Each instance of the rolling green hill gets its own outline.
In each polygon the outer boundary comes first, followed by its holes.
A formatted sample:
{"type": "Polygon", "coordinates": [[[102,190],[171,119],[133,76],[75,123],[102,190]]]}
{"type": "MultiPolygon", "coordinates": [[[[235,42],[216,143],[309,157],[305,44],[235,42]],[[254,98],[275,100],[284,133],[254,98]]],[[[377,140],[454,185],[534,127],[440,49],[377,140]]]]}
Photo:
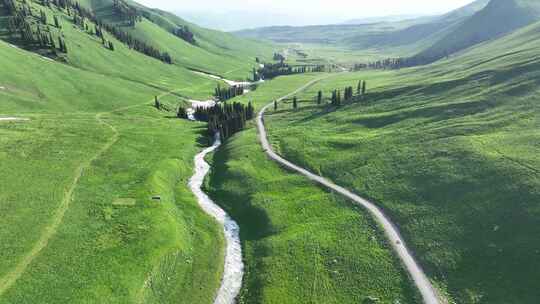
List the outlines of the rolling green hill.
{"type": "Polygon", "coordinates": [[[211,303],[220,284],[223,261],[223,238],[220,226],[202,212],[186,184],[193,171],[193,157],[207,143],[204,124],[175,119],[175,111],[156,110],[152,105],[155,95],[172,106],[189,98],[208,100],[219,81],[193,73],[190,69],[197,69],[236,79],[245,79],[256,64],[254,56],[272,55],[272,46],[189,25],[197,43],[191,44],[171,33],[171,28],[186,24],[175,16],[137,6],[143,16],[131,27],[111,6],[112,0],[81,3],[104,22],[113,24],[139,41],[171,55],[171,64],[142,53],[122,42],[110,32],[103,30],[103,39],[96,34],[98,24],[88,17],[82,21],[75,8],[68,9],[38,1],[17,1],[17,7],[25,6],[24,19],[33,31],[33,43],[10,30],[13,20],[4,0],[0,5],[0,116],[28,117],[28,121],[0,121],[0,240],[0,303],[211,303]],[[66,44],[67,51],[60,50],[60,40],[66,44]],[[157,195],[162,198],[157,202],[151,198],[157,195]]]}
{"type": "Polygon", "coordinates": [[[436,43],[419,54],[419,56],[423,56],[431,58],[441,58],[472,46],[481,42],[493,39],[540,20],[540,2],[532,0],[491,0],[488,5],[455,28],[436,43]]]}
{"type": "MultiPolygon", "coordinates": [[[[20,117],[28,120],[0,120],[0,304],[36,303],[53,304],[118,303],[156,304],[160,303],[211,304],[223,278],[224,242],[221,226],[203,212],[186,184],[193,172],[193,157],[209,143],[206,123],[178,119],[174,108],[188,99],[209,99],[221,81],[201,75],[197,70],[239,80],[248,77],[258,58],[271,61],[275,45],[202,28],[170,13],[145,7],[129,0],[50,1],[0,0],[0,117],[20,117]],[[155,97],[171,109],[154,107],[155,97]],[[17,15],[10,9],[16,1],[17,15]]],[[[298,95],[300,106],[295,110],[287,99],[265,118],[272,142],[279,154],[376,202],[393,219],[430,278],[452,304],[537,304],[540,294],[536,286],[540,278],[540,116],[540,39],[539,4],[532,0],[481,0],[443,16],[376,24],[260,29],[252,37],[268,36],[277,41],[305,41],[329,47],[319,49],[325,63],[364,56],[346,49],[368,50],[373,57],[414,54],[425,48],[433,56],[452,51],[455,55],[426,66],[396,70],[367,70],[351,73],[307,73],[268,80],[247,94],[230,101],[252,102],[258,108],[316,79],[321,80],[298,95]],[[327,103],[332,90],[357,85],[359,80],[368,80],[368,94],[336,107],[327,103]],[[314,102],[319,89],[326,97],[323,105],[314,102]]],[[[260,147],[252,124],[248,122],[246,130],[231,137],[209,160],[214,167],[204,187],[239,224],[246,271],[238,303],[419,303],[418,295],[375,222],[358,207],[269,161],[260,147]]]]}
{"type": "MultiPolygon", "coordinates": [[[[158,90],[143,84],[82,70],[47,60],[35,54],[16,49],[0,41],[0,94],[2,115],[27,117],[30,121],[0,123],[0,205],[3,217],[0,227],[0,303],[60,303],[117,302],[157,303],[181,297],[187,303],[210,303],[220,281],[221,258],[219,249],[222,245],[219,227],[199,210],[185,183],[192,171],[192,158],[198,149],[194,142],[200,138],[200,124],[162,118],[168,115],[150,107],[152,95],[162,94],[158,90]],[[149,198],[157,193],[163,196],[158,205],[149,198]]],[[[195,78],[185,83],[187,91],[206,87],[211,88],[216,82],[195,78]]]]}
{"type": "MultiPolygon", "coordinates": [[[[150,44],[167,51],[171,54],[176,62],[186,67],[205,71],[226,77],[244,80],[255,65],[254,57],[269,58],[273,54],[271,45],[239,38],[227,33],[202,28],[187,22],[173,14],[155,9],[149,9],[132,1],[127,2],[140,10],[145,17],[144,22],[139,22],[132,28],[125,28],[132,34],[150,44]],[[173,29],[186,26],[195,34],[196,44],[194,45],[180,39],[172,34],[173,29]]],[[[84,0],[83,4],[96,13],[98,17],[113,23],[118,23],[118,19],[114,12],[112,0],[84,0]]]]}
{"type": "Polygon", "coordinates": [[[412,19],[396,22],[385,22],[355,25],[330,25],[303,27],[274,27],[240,31],[235,34],[244,37],[264,39],[282,43],[300,43],[339,46],[354,50],[374,50],[389,57],[414,57],[424,62],[432,62],[470,47],[482,42],[494,39],[540,20],[540,4],[533,0],[477,0],[468,5],[437,17],[412,19]]]}
{"type": "MultiPolygon", "coordinates": [[[[540,278],[538,272],[540,251],[539,226],[540,188],[538,151],[540,142],[539,71],[540,23],[535,23],[504,37],[480,44],[455,57],[431,65],[394,71],[369,71],[344,74],[324,80],[299,96],[300,109],[294,111],[290,102],[282,103],[277,111],[265,118],[275,149],[288,159],[378,202],[397,224],[429,275],[448,296],[450,302],[461,303],[520,304],[537,302],[540,295],[534,285],[540,278]],[[331,90],[349,85],[355,86],[360,78],[368,81],[368,94],[363,99],[337,107],[316,104],[314,100],[318,90],[322,90],[328,99],[331,90]]],[[[272,93],[262,87],[252,94],[263,100],[265,95],[271,98],[272,93]]]]}
{"type": "Polygon", "coordinates": [[[345,304],[370,303],[370,299],[378,299],[377,303],[420,303],[419,296],[399,263],[390,251],[389,245],[373,220],[359,209],[335,194],[326,192],[301,176],[289,173],[267,159],[258,142],[254,126],[231,138],[213,158],[214,169],[209,179],[208,188],[210,195],[219,199],[222,205],[240,224],[246,270],[244,285],[238,303],[306,303],[345,304]]]}

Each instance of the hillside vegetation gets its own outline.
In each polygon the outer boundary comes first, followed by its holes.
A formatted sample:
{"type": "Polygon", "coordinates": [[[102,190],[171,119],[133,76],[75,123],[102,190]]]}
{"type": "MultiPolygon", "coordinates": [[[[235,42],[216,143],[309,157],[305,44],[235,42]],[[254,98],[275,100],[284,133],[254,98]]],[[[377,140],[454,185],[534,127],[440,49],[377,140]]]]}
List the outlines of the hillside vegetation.
{"type": "Polygon", "coordinates": [[[540,20],[540,2],[533,0],[491,0],[487,6],[456,27],[449,33],[443,37],[436,43],[419,54],[419,56],[424,56],[437,59],[459,51],[482,42],[493,39],[540,20]]]}
{"type": "Polygon", "coordinates": [[[225,251],[222,227],[201,210],[187,185],[193,170],[193,157],[210,142],[209,131],[222,130],[223,145],[209,159],[213,168],[205,184],[206,191],[239,223],[246,272],[238,303],[346,303],[379,304],[421,303],[416,290],[374,220],[362,209],[271,162],[261,150],[251,118],[264,105],[304,86],[295,96],[279,102],[265,119],[275,150],[292,161],[376,202],[394,221],[425,271],[450,304],[537,304],[540,294],[536,286],[540,278],[540,89],[540,4],[533,0],[480,0],[442,16],[370,24],[258,29],[240,35],[293,43],[280,53],[271,42],[261,42],[203,28],[161,10],[147,8],[130,0],[0,0],[0,117],[20,117],[26,120],[0,120],[0,304],[27,303],[145,303],[211,304],[221,283],[225,251]],[[415,54],[440,61],[420,67],[397,69],[367,69],[350,73],[339,63],[415,54]],[[190,99],[207,100],[215,95],[229,104],[194,112],[200,122],[185,120],[190,99]],[[248,88],[230,87],[223,78],[241,80],[266,76],[264,81],[248,88]]]}
{"type": "MultiPolygon", "coordinates": [[[[3,220],[1,224],[0,303],[31,303],[38,299],[43,303],[132,302],[137,298],[146,303],[158,303],[182,296],[186,303],[210,303],[220,281],[221,257],[219,250],[221,243],[219,227],[207,218],[199,209],[185,184],[192,171],[192,158],[198,149],[194,143],[199,139],[202,126],[163,118],[167,115],[150,107],[152,96],[162,93],[147,85],[79,69],[47,59],[0,42],[0,97],[3,101],[0,114],[30,118],[30,122],[0,122],[0,198],[3,220]],[[158,204],[149,198],[159,193],[163,198],[158,204]],[[110,114],[95,114],[116,111],[110,114]]],[[[207,97],[216,81],[191,76],[180,88],[187,94],[193,90],[208,88],[207,97]]]]}
{"type": "Polygon", "coordinates": [[[257,141],[256,130],[252,127],[230,139],[213,158],[213,171],[209,179],[208,190],[239,223],[246,270],[242,292],[239,297],[239,303],[328,303],[343,304],[370,303],[375,298],[377,303],[420,303],[416,292],[398,261],[394,258],[384,237],[370,217],[339,196],[324,191],[301,176],[288,173],[266,158],[257,141]]]}
{"type": "MultiPolygon", "coordinates": [[[[540,279],[537,272],[540,253],[540,213],[539,144],[540,110],[538,106],[540,77],[540,58],[537,51],[540,44],[540,23],[536,23],[507,36],[475,47],[457,57],[424,67],[397,71],[371,71],[344,74],[325,80],[299,96],[299,109],[294,111],[290,101],[280,105],[277,112],[265,117],[275,149],[287,158],[329,178],[379,203],[397,224],[429,275],[453,302],[460,303],[536,303],[540,295],[533,284],[540,279]],[[356,85],[360,79],[367,80],[368,92],[364,98],[337,107],[326,104],[318,106],[315,101],[319,89],[328,100],[332,90],[356,85]]],[[[262,86],[255,94],[264,94],[262,86]]]]}
{"type": "Polygon", "coordinates": [[[221,81],[193,73],[190,69],[213,72],[235,79],[246,79],[255,65],[255,57],[272,52],[268,45],[237,38],[185,24],[177,17],[137,6],[137,13],[119,12],[112,1],[50,2],[17,0],[0,2],[0,115],[23,117],[29,121],[0,121],[0,209],[3,216],[0,231],[0,303],[196,303],[211,303],[220,284],[223,265],[223,241],[221,227],[201,211],[186,184],[193,171],[193,157],[207,143],[204,124],[175,119],[175,105],[189,99],[208,99],[221,81]],[[153,107],[154,95],[168,104],[172,111],[159,111],[153,107]],[[18,7],[14,15],[8,6],[14,3],[18,7]],[[24,34],[14,26],[25,24],[24,34]],[[132,40],[127,39],[118,33],[130,33],[132,40]],[[188,30],[194,34],[195,42],[189,40],[188,30]],[[115,34],[107,31],[114,26],[119,32],[115,34]],[[162,56],[166,52],[171,58],[170,63],[162,56]]]}

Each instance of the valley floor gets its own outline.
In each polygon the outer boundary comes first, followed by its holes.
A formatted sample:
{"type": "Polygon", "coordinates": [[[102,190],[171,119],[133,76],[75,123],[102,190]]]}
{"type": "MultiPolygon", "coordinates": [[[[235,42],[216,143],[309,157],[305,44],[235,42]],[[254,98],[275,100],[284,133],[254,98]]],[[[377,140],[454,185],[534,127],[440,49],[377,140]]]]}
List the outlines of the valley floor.
{"type": "MultiPolygon", "coordinates": [[[[294,111],[290,100],[281,103],[277,111],[271,111],[265,119],[274,149],[283,157],[377,202],[397,224],[429,276],[450,300],[460,303],[535,303],[540,296],[531,284],[540,278],[533,270],[538,268],[539,240],[538,205],[540,201],[538,178],[540,163],[538,157],[538,115],[537,59],[532,60],[523,53],[492,59],[489,70],[481,65],[486,63],[478,50],[467,57],[429,67],[399,71],[371,71],[347,74],[325,80],[298,96],[301,108],[294,111]],[[319,89],[328,97],[331,90],[356,85],[360,79],[368,81],[370,91],[364,100],[339,107],[316,105],[315,98],[319,89]],[[476,68],[465,72],[457,66],[465,60],[480,64],[466,63],[476,68]]],[[[254,93],[264,98],[264,88],[254,93]]],[[[266,92],[269,101],[273,93],[266,92]]]]}
{"type": "MultiPolygon", "coordinates": [[[[420,286],[432,284],[450,304],[536,304],[540,298],[540,22],[427,66],[399,70],[364,70],[350,73],[307,73],[276,78],[229,102],[251,102],[257,110],[277,100],[277,109],[267,108],[264,123],[268,130],[268,142],[261,147],[254,122],[218,146],[207,136],[207,124],[177,118],[177,106],[208,99],[218,85],[238,83],[223,78],[233,76],[240,83],[255,65],[254,57],[244,62],[240,56],[253,56],[248,46],[269,53],[265,45],[243,40],[222,41],[218,32],[195,29],[206,39],[199,48],[178,39],[162,25],[181,24],[174,16],[152,22],[148,18],[129,30],[148,42],[154,33],[166,51],[184,54],[175,64],[166,65],[118,43],[115,53],[105,49],[91,33],[71,24],[71,17],[57,8],[43,8],[38,2],[30,3],[47,14],[59,14],[66,25],[63,33],[72,42],[66,64],[53,61],[0,41],[0,303],[214,303],[224,277],[227,239],[218,220],[203,212],[191,190],[207,193],[238,225],[244,274],[237,302],[240,304],[320,303],[320,304],[378,304],[423,303],[421,295],[403,264],[391,249],[403,249],[405,244],[420,267],[411,267],[420,275],[422,268],[427,276],[420,286]],[[365,209],[338,194],[367,197],[401,234],[393,233],[389,241],[378,221],[365,209]],[[329,103],[332,91],[367,81],[367,92],[339,105],[329,103]],[[322,180],[310,174],[311,180],[286,168],[304,169],[324,178],[331,190],[312,181],[322,180]],[[296,165],[274,163],[267,155],[285,158],[296,165]],[[212,165],[207,177],[203,158],[212,165]],[[319,91],[324,95],[320,104],[315,101],[319,91]],[[298,108],[293,108],[292,97],[298,97],[298,108]],[[163,107],[156,110],[154,95],[163,107]]],[[[352,54],[321,62],[350,63],[352,54]]],[[[338,48],[317,51],[340,57],[338,48]]]]}
{"type": "Polygon", "coordinates": [[[187,303],[211,303],[215,291],[221,282],[222,257],[221,250],[214,250],[223,246],[220,228],[201,211],[187,185],[187,179],[192,175],[194,154],[199,150],[196,143],[202,139],[203,124],[168,119],[146,102],[142,105],[102,114],[79,114],[27,114],[31,119],[25,122],[5,122],[0,125],[1,139],[1,181],[2,212],[4,220],[1,225],[2,257],[0,264],[0,303],[31,303],[39,298],[41,303],[135,302],[140,303],[159,303],[176,301],[180,297],[187,303]],[[158,201],[151,199],[157,195],[162,198],[158,201]]]}

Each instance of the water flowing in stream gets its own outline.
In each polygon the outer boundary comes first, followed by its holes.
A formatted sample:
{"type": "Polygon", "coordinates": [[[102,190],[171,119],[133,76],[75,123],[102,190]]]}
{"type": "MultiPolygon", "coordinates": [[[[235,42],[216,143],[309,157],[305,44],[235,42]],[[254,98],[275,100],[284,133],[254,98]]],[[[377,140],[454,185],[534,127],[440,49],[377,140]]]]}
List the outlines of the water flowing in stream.
{"type": "Polygon", "coordinates": [[[239,227],[236,222],[231,219],[224,210],[217,205],[212,200],[201,188],[205,177],[211,168],[205,160],[206,155],[214,151],[221,145],[220,136],[216,133],[214,144],[210,147],[197,154],[195,158],[195,173],[188,184],[191,190],[196,196],[201,207],[205,212],[213,217],[223,226],[226,243],[226,248],[224,268],[221,286],[215,299],[214,304],[234,304],[241,287],[244,270],[239,233],[239,227]]]}

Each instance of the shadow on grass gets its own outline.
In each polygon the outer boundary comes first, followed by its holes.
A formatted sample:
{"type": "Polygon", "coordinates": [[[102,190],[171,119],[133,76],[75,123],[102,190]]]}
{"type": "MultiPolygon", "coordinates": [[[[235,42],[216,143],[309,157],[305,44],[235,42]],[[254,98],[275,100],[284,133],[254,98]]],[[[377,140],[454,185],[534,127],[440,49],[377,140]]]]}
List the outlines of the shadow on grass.
{"type": "Polygon", "coordinates": [[[213,143],[213,136],[210,135],[206,126],[204,125],[200,126],[194,127],[195,132],[199,135],[197,138],[197,145],[202,148],[210,147],[213,143]]]}
{"type": "Polygon", "coordinates": [[[225,141],[223,146],[214,154],[213,161],[214,166],[209,176],[209,187],[208,191],[215,200],[232,218],[236,220],[240,227],[240,235],[243,242],[257,240],[270,236],[274,233],[270,220],[266,212],[261,208],[254,206],[251,201],[251,197],[248,192],[229,190],[230,179],[235,180],[227,165],[227,160],[231,159],[230,154],[230,149],[225,141]]]}

